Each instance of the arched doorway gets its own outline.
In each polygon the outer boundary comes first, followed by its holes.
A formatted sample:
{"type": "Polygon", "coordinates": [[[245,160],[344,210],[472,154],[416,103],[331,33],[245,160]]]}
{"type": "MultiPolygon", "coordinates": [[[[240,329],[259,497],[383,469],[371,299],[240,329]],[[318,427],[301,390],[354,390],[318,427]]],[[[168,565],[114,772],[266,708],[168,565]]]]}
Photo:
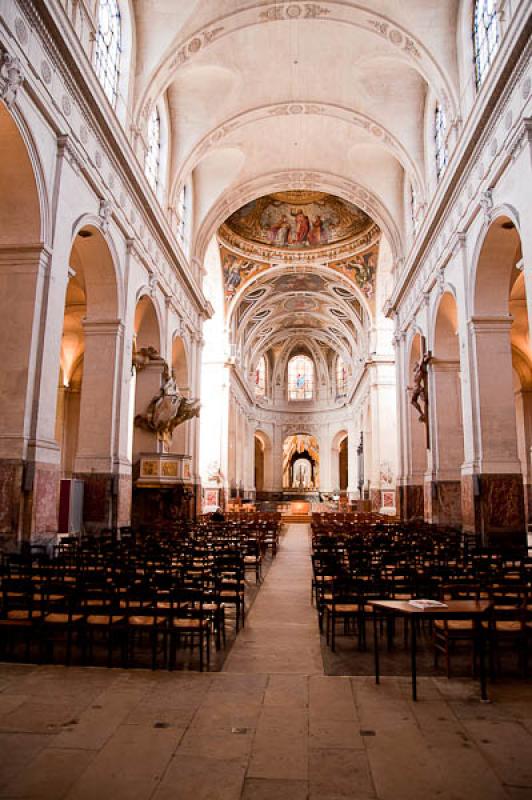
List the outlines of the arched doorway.
{"type": "Polygon", "coordinates": [[[254,437],[254,452],[255,458],[254,465],[255,489],[257,499],[268,499],[273,490],[273,470],[272,447],[270,436],[264,430],[256,430],[254,437]]]}
{"type": "Polygon", "coordinates": [[[0,365],[0,506],[0,537],[11,544],[20,536],[29,537],[32,531],[54,531],[57,527],[57,467],[53,450],[53,415],[46,418],[46,458],[40,461],[39,445],[45,434],[36,424],[35,397],[40,390],[37,368],[40,364],[44,337],[40,329],[44,287],[50,254],[42,244],[46,239],[46,200],[42,181],[38,180],[37,156],[30,149],[16,121],[4,104],[0,101],[0,339],[2,343],[2,357],[0,365]]]}
{"type": "Polygon", "coordinates": [[[432,474],[431,484],[426,494],[426,517],[433,523],[457,525],[461,524],[461,469],[464,458],[464,449],[460,371],[460,353],[456,299],[450,292],[445,292],[441,298],[437,310],[434,333],[434,341],[431,362],[432,390],[430,414],[432,435],[431,440],[432,474]]]}
{"type": "Polygon", "coordinates": [[[72,245],[69,260],[69,280],[66,292],[61,347],[56,415],[56,437],[61,453],[61,475],[65,478],[77,477],[84,481],[84,500],[83,517],[86,529],[113,524],[114,500],[113,476],[116,468],[116,436],[118,373],[122,325],[119,321],[118,290],[114,262],[108,245],[101,231],[91,225],[85,225],[77,232],[72,245]]]}
{"type": "Polygon", "coordinates": [[[254,473],[255,489],[257,494],[264,492],[264,446],[260,438],[256,434],[254,437],[254,473]]]}
{"type": "Polygon", "coordinates": [[[338,457],[339,459],[339,488],[341,492],[345,493],[348,486],[348,437],[346,436],[342,440],[340,444],[338,457]]]}
{"type": "Polygon", "coordinates": [[[306,492],[319,490],[319,447],[315,436],[304,434],[296,434],[285,438],[283,445],[283,489],[306,492]]]}
{"type": "MultiPolygon", "coordinates": [[[[172,360],[171,365],[178,390],[184,397],[189,398],[191,393],[190,386],[190,379],[187,352],[184,340],[181,336],[176,335],[173,339],[172,346],[172,360]]],[[[191,427],[196,425],[196,420],[192,420],[179,425],[174,431],[170,447],[172,452],[182,454],[191,455],[191,427]]]]}
{"type": "Polygon", "coordinates": [[[348,487],[348,436],[347,431],[342,430],[335,435],[332,442],[331,451],[331,478],[333,490],[337,490],[345,494],[348,487]]]}
{"type": "Polygon", "coordinates": [[[144,414],[153,398],[160,391],[163,362],[160,354],[161,346],[161,337],[159,321],[155,305],[149,295],[142,295],[138,301],[135,309],[134,326],[133,359],[131,395],[130,426],[131,456],[134,480],[138,475],[139,455],[143,452],[156,452],[156,438],[155,434],[134,424],[135,416],[144,414]]]}
{"type": "Polygon", "coordinates": [[[528,318],[522,264],[521,240],[513,220],[506,216],[500,216],[492,222],[482,241],[476,270],[473,299],[473,314],[470,324],[476,376],[476,391],[474,421],[476,438],[475,474],[463,475],[462,503],[465,529],[479,531],[486,543],[525,543],[525,525],[524,484],[528,474],[528,433],[530,413],[526,389],[532,361],[528,337],[528,318]]]}

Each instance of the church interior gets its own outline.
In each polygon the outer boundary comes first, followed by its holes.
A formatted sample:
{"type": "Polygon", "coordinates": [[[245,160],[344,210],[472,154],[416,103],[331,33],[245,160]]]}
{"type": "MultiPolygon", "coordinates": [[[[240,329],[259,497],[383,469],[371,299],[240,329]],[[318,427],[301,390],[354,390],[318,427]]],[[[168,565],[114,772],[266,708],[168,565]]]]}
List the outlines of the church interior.
{"type": "Polygon", "coordinates": [[[532,4],[525,0],[0,0],[0,496],[0,798],[35,800],[422,800],[532,800],[532,144],[532,4]]]}

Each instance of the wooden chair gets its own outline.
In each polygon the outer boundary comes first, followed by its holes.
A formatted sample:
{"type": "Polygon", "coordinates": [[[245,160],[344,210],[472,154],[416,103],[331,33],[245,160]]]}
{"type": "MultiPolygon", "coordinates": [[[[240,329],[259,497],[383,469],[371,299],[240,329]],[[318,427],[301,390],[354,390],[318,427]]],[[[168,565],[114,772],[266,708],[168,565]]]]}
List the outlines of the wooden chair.
{"type": "Polygon", "coordinates": [[[200,671],[203,671],[204,663],[204,651],[206,651],[207,665],[210,660],[210,639],[209,620],[204,608],[204,596],[202,590],[187,588],[177,588],[172,591],[167,631],[169,643],[168,670],[175,669],[176,651],[183,641],[193,647],[196,641],[199,649],[199,661],[200,671]]]}
{"type": "Polygon", "coordinates": [[[527,644],[526,635],[527,631],[526,623],[528,587],[511,583],[507,585],[497,585],[490,587],[489,596],[493,604],[490,621],[482,624],[489,628],[489,641],[490,669],[493,678],[501,672],[502,650],[505,645],[517,649],[522,673],[526,673],[526,654],[527,644]]]}
{"type": "Polygon", "coordinates": [[[326,635],[326,640],[333,652],[335,652],[336,636],[336,628],[338,622],[342,622],[344,627],[344,634],[350,633],[353,625],[359,621],[359,598],[357,589],[351,581],[343,580],[331,581],[331,587],[330,599],[326,600],[324,604],[326,635]]]}
{"type": "MultiPolygon", "coordinates": [[[[453,647],[459,643],[466,643],[471,649],[472,658],[471,665],[472,673],[475,674],[476,662],[474,649],[475,633],[472,620],[435,620],[433,624],[434,663],[437,668],[440,652],[444,655],[445,659],[447,678],[451,677],[451,654],[453,647]]],[[[441,587],[440,600],[444,602],[451,600],[479,600],[481,596],[481,589],[479,584],[467,582],[462,584],[458,583],[446,584],[441,587]]]]}
{"type": "Polygon", "coordinates": [[[70,664],[71,659],[72,645],[75,637],[80,645],[83,631],[84,615],[79,610],[77,602],[76,589],[71,583],[67,583],[51,581],[42,586],[42,605],[43,609],[40,627],[40,657],[43,661],[47,650],[53,659],[54,646],[57,641],[62,641],[65,646],[65,664],[70,664]]]}
{"type": "Polygon", "coordinates": [[[84,644],[88,651],[89,660],[92,661],[93,655],[93,646],[95,637],[99,636],[104,639],[107,649],[107,666],[112,667],[112,659],[114,644],[120,644],[122,654],[122,663],[126,664],[126,646],[127,642],[126,629],[126,613],[120,607],[120,596],[111,588],[100,590],[85,591],[81,599],[81,611],[84,617],[84,634],[85,640],[84,644]]]}
{"type": "Polygon", "coordinates": [[[15,644],[17,638],[20,634],[25,641],[25,658],[29,660],[31,649],[31,644],[41,620],[41,604],[35,602],[33,581],[27,578],[23,579],[17,579],[3,578],[2,585],[0,616],[0,652],[11,655],[15,652],[15,644]]]}
{"type": "Polygon", "coordinates": [[[157,665],[158,641],[162,638],[164,647],[166,644],[168,609],[157,607],[153,591],[149,587],[141,585],[129,590],[120,601],[120,608],[125,612],[126,640],[125,648],[126,658],[126,668],[135,657],[135,648],[145,637],[149,638],[151,653],[151,668],[156,669],[157,665]]]}

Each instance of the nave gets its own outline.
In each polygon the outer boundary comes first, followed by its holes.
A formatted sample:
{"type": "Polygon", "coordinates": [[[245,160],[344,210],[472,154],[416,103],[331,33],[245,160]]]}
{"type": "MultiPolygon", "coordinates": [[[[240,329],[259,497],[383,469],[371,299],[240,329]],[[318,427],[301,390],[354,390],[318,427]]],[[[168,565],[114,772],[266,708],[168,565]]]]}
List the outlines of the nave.
{"type": "Polygon", "coordinates": [[[411,702],[409,677],[384,677],[377,687],[373,676],[344,677],[324,675],[316,613],[310,604],[310,532],[307,526],[293,525],[282,535],[279,551],[249,612],[244,631],[239,634],[221,672],[132,670],[5,663],[0,664],[0,797],[39,800],[90,800],[103,795],[119,800],[350,800],[462,800],[522,800],[532,795],[532,685],[505,681],[490,686],[492,705],[479,704],[477,688],[469,678],[419,677],[420,700],[411,702]]]}
{"type": "Polygon", "coordinates": [[[385,800],[531,799],[531,695],[526,677],[532,634],[530,535],[532,521],[532,3],[522,0],[0,0],[0,701],[0,798],[194,800],[283,798],[385,800]],[[485,693],[482,650],[489,651],[488,705],[478,700],[485,693]],[[301,505],[281,529],[276,513],[293,503],[301,505]],[[317,503],[329,517],[306,528],[317,503]],[[412,606],[421,598],[446,604],[442,607],[412,606]]]}

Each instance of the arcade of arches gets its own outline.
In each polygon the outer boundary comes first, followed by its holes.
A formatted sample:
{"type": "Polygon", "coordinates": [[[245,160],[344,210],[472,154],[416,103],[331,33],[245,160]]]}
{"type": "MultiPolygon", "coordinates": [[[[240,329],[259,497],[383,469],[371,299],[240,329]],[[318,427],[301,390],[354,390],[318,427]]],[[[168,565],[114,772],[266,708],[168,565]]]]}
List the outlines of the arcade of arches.
{"type": "Polygon", "coordinates": [[[27,540],[50,542],[75,511],[85,532],[177,514],[186,518],[215,508],[299,498],[334,502],[478,532],[486,543],[523,541],[532,512],[532,354],[529,335],[532,300],[532,79],[530,63],[530,3],[520,0],[480,2],[472,0],[291,3],[196,0],[90,2],[9,0],[0,4],[0,326],[3,351],[0,367],[0,537],[8,547],[27,540]]]}

